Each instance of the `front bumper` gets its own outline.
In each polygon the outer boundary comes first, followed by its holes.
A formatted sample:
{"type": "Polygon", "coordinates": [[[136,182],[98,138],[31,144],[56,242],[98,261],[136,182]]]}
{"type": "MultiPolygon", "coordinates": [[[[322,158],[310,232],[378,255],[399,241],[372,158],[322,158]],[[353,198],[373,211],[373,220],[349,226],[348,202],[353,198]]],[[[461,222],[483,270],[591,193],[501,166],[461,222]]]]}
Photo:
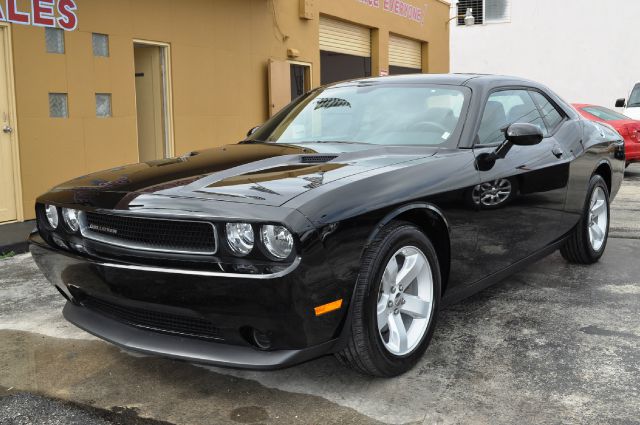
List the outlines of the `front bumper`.
{"type": "Polygon", "coordinates": [[[249,369],[275,369],[294,365],[323,355],[332,352],[336,341],[330,341],[310,348],[294,350],[258,351],[252,348],[218,343],[142,330],[105,317],[89,309],[75,304],[71,302],[67,302],[62,313],[66,319],[83,330],[122,348],[146,354],[159,355],[166,357],[197,363],[208,364],[227,367],[249,369]]]}
{"type": "Polygon", "coordinates": [[[283,272],[258,278],[241,275],[230,277],[223,274],[144,266],[90,259],[76,254],[51,247],[35,232],[30,239],[30,250],[35,261],[47,278],[68,300],[63,312],[66,319],[87,332],[130,350],[196,362],[239,368],[270,369],[288,366],[338,350],[340,332],[344,324],[350,291],[329,278],[328,266],[318,271],[318,265],[296,262],[283,272]],[[181,331],[131,321],[131,311],[144,318],[162,317],[163,323],[177,323],[181,331]],[[345,298],[342,309],[319,317],[314,315],[314,307],[339,298],[345,298]],[[207,338],[182,330],[193,321],[201,329],[203,323],[215,324],[215,336],[207,338]],[[251,343],[251,333],[254,329],[269,337],[271,349],[261,350],[251,343]],[[110,307],[109,311],[93,308],[103,302],[110,307]],[[126,313],[122,318],[118,313],[122,311],[126,313]]]}

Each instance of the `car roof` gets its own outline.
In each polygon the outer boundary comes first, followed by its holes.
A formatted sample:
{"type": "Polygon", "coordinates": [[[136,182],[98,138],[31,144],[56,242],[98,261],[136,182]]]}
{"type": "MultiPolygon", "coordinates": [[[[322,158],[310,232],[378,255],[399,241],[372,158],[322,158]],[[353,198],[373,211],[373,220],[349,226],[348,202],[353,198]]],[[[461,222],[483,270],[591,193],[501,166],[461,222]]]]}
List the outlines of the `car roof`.
{"type": "Polygon", "coordinates": [[[545,87],[533,81],[518,77],[500,75],[482,74],[460,73],[452,73],[448,74],[411,74],[391,76],[365,78],[346,81],[331,85],[336,86],[359,84],[374,84],[378,83],[385,84],[432,84],[453,85],[483,88],[489,88],[497,86],[511,85],[515,86],[520,85],[543,88],[545,87]]]}

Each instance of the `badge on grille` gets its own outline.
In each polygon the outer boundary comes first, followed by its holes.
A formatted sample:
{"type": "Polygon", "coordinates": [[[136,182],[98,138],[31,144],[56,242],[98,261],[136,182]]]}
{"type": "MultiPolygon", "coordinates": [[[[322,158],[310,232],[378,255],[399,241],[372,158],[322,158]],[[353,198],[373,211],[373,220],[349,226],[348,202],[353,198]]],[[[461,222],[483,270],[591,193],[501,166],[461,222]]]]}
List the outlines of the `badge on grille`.
{"type": "Polygon", "coordinates": [[[108,233],[113,235],[117,235],[118,234],[118,230],[104,226],[93,224],[89,224],[89,229],[99,232],[104,233],[108,233]]]}

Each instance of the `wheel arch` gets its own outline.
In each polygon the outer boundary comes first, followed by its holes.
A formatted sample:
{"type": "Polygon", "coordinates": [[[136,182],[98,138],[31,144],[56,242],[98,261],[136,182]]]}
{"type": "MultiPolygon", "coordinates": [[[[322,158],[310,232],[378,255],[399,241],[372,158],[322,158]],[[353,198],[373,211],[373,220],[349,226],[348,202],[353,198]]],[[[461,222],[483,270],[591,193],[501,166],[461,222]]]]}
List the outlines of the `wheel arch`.
{"type": "Polygon", "coordinates": [[[610,195],[612,192],[612,168],[608,161],[602,159],[597,165],[592,174],[592,176],[596,175],[600,175],[604,179],[608,189],[610,195]]]}
{"type": "Polygon", "coordinates": [[[450,228],[449,223],[442,211],[433,204],[425,203],[411,203],[397,208],[385,215],[376,225],[367,240],[364,249],[370,245],[384,226],[394,220],[403,220],[414,224],[428,236],[435,248],[439,263],[441,274],[441,280],[442,284],[441,293],[444,294],[448,283],[450,264],[450,228]]]}

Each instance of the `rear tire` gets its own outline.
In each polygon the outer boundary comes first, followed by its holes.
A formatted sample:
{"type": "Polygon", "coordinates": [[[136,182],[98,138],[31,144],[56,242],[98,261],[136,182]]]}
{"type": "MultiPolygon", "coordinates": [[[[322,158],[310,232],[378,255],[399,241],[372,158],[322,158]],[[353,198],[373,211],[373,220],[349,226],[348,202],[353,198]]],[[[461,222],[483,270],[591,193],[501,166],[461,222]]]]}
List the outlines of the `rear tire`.
{"type": "Polygon", "coordinates": [[[561,248],[560,251],[562,255],[568,262],[578,264],[592,264],[597,262],[604,253],[608,239],[610,218],[609,194],[607,184],[600,175],[593,175],[589,184],[588,195],[583,210],[582,216],[579,222],[572,232],[569,238],[561,248]]]}
{"type": "Polygon", "coordinates": [[[342,363],[364,374],[385,377],[397,376],[411,369],[422,356],[432,337],[435,327],[441,292],[440,270],[435,249],[425,234],[413,224],[396,220],[384,227],[364,253],[353,299],[350,335],[346,347],[335,355],[342,363]],[[406,275],[410,278],[402,279],[406,275]]]}

